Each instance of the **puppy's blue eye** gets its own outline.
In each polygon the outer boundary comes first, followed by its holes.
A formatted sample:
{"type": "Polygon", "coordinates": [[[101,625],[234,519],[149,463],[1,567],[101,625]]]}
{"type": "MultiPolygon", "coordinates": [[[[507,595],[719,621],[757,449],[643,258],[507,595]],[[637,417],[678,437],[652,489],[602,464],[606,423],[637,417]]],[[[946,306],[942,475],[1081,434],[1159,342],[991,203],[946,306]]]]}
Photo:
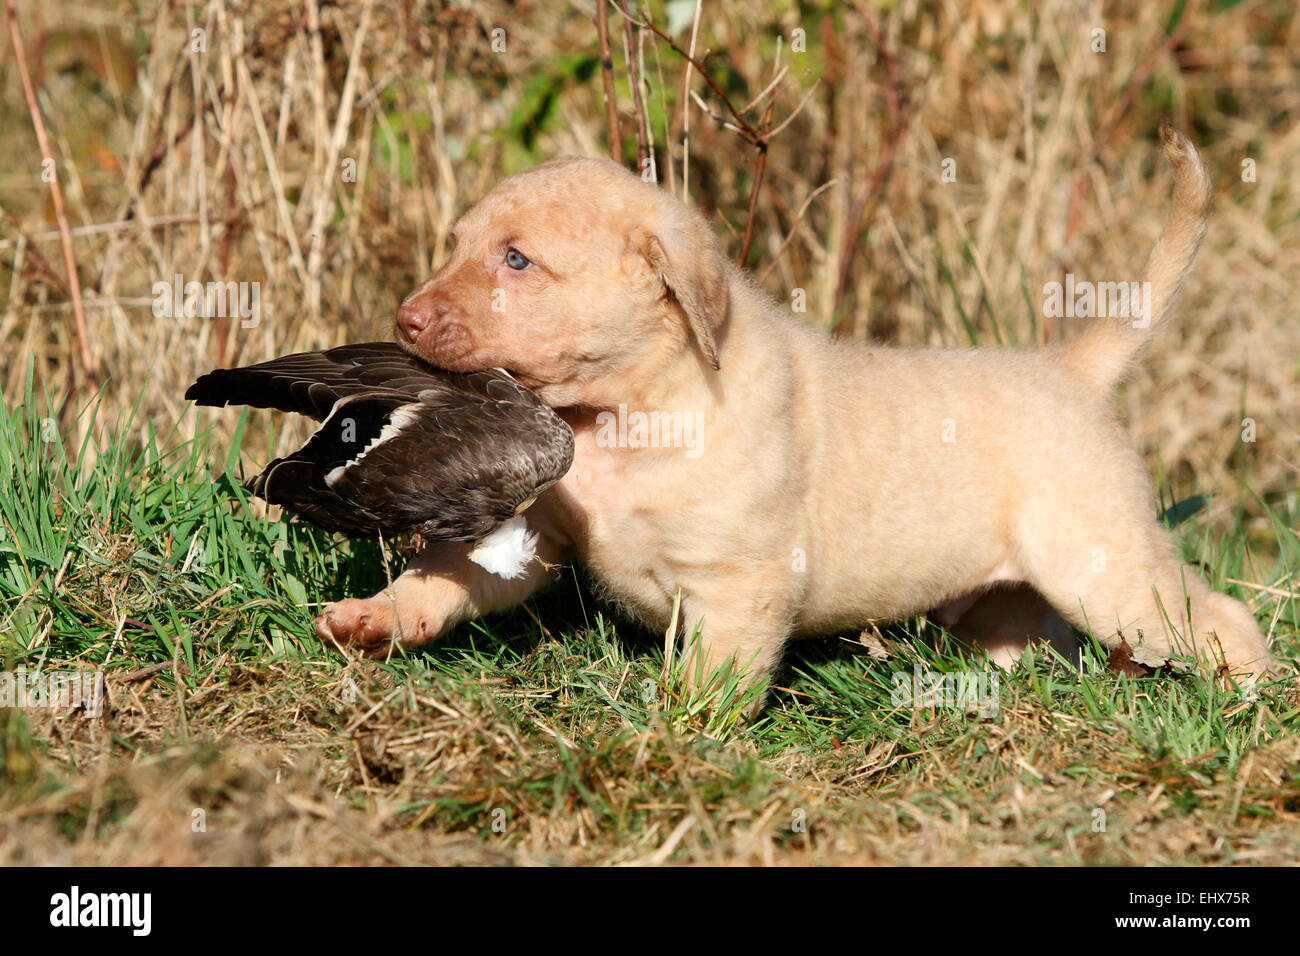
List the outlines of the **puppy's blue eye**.
{"type": "Polygon", "coordinates": [[[505,258],[506,263],[510,268],[521,271],[527,268],[531,264],[530,260],[513,247],[508,249],[505,258]]]}

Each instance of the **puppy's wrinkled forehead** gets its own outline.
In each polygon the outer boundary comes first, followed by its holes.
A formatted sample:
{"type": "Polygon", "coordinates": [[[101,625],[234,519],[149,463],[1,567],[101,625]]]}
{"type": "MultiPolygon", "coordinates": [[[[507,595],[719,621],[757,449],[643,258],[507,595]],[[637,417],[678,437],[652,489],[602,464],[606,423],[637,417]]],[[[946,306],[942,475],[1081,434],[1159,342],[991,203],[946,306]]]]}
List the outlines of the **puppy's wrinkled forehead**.
{"type": "Polygon", "coordinates": [[[646,210],[659,199],[659,190],[610,160],[567,157],[542,164],[504,179],[461,217],[454,230],[458,242],[493,242],[544,234],[548,242],[589,242],[592,235],[625,233],[627,224],[638,222],[646,210]]]}

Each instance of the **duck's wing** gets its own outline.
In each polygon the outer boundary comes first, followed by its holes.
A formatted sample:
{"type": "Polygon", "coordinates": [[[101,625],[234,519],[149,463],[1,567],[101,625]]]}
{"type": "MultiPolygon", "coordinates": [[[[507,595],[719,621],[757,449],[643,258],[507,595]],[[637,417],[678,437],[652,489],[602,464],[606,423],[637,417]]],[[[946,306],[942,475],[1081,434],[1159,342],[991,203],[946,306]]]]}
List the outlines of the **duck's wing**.
{"type": "Polygon", "coordinates": [[[445,386],[455,374],[431,366],[389,341],[348,345],[328,350],[293,354],[246,367],[215,370],[198,378],[184,396],[200,405],[219,406],[239,404],[298,413],[323,421],[340,398],[378,389],[393,393],[413,396],[423,389],[445,386]]]}

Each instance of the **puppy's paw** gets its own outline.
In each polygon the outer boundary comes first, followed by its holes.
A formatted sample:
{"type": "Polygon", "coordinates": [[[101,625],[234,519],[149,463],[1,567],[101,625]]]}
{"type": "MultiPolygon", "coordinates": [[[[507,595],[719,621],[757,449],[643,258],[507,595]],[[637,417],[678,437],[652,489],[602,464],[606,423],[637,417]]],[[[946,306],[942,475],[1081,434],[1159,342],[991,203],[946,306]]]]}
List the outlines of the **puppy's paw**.
{"type": "Polygon", "coordinates": [[[315,619],[316,635],[332,648],[347,649],[366,657],[390,657],[396,648],[415,648],[436,638],[459,619],[454,605],[439,599],[439,594],[394,587],[393,591],[382,591],[373,597],[361,598],[352,597],[324,607],[315,619]]]}
{"type": "Polygon", "coordinates": [[[347,599],[327,606],[314,620],[315,632],[328,646],[354,649],[366,656],[385,656],[390,650],[394,617],[392,603],[374,599],[347,599]]]}
{"type": "Polygon", "coordinates": [[[420,613],[398,614],[392,600],[382,596],[368,599],[349,599],[329,605],[315,618],[314,625],[317,634],[328,646],[351,649],[366,657],[381,658],[389,656],[397,646],[412,648],[425,643],[437,635],[440,630],[429,616],[420,613]]]}

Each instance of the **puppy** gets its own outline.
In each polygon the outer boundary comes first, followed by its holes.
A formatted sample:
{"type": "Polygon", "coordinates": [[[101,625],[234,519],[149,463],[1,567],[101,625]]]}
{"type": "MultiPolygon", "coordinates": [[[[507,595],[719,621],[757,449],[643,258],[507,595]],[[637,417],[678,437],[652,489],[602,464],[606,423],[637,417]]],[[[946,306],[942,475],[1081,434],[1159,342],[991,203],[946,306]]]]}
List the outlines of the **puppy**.
{"type": "Polygon", "coordinates": [[[465,619],[518,603],[551,578],[543,563],[585,562],[609,596],[642,621],[663,630],[680,594],[680,625],[708,670],[730,659],[752,679],[769,676],[789,636],[832,633],[968,600],[1000,582],[1027,582],[1069,622],[1114,647],[1122,638],[1162,653],[1187,653],[1243,676],[1262,673],[1271,661],[1265,637],[1244,605],[1209,589],[1196,571],[1180,564],[1172,535],[1158,525],[1152,483],[1111,407],[1111,394],[1167,311],[1203,235],[1211,196],[1208,174],[1193,144],[1166,125],[1161,142],[1175,175],[1172,213],[1146,267],[1151,307],[1144,320],[1097,320],[1070,343],[1037,350],[906,350],[839,343],[781,309],[726,260],[704,219],[672,196],[607,160],[564,158],[503,180],[458,222],[452,258],[403,302],[396,319],[396,340],[416,355],[450,370],[506,368],[563,415],[577,435],[573,469],[526,513],[542,559],[520,580],[498,579],[467,560],[466,545],[429,546],[383,593],[330,605],[314,622],[323,640],[376,656],[424,643],[465,619]]]}

